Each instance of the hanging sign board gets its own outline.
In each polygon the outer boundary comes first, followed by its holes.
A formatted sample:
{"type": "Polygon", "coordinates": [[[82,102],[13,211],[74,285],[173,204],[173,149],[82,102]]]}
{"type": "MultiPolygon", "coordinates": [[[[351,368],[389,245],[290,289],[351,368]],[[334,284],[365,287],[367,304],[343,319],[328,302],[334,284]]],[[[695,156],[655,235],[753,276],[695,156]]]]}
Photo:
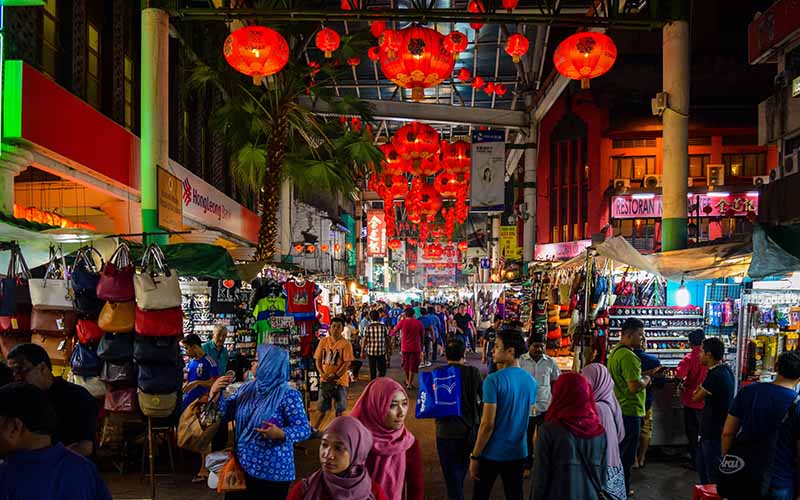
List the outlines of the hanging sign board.
{"type": "Polygon", "coordinates": [[[517,226],[501,226],[499,239],[501,254],[506,260],[522,260],[522,249],[518,243],[518,230],[517,226]]]}
{"type": "Polygon", "coordinates": [[[183,217],[182,186],[181,181],[162,167],[157,166],[157,200],[158,226],[165,230],[174,231],[183,231],[183,217]]]}
{"type": "MultiPolygon", "coordinates": [[[[742,193],[716,193],[691,195],[687,199],[689,210],[689,216],[710,217],[722,217],[729,216],[731,209],[734,216],[745,216],[750,212],[758,213],[758,207],[759,195],[757,191],[742,193]]],[[[654,195],[645,198],[628,195],[612,197],[611,218],[616,219],[661,218],[663,208],[662,195],[654,195]]]]}
{"type": "Polygon", "coordinates": [[[366,244],[367,248],[367,257],[385,257],[387,247],[385,213],[381,210],[368,210],[366,220],[367,240],[366,244]]]}
{"type": "Polygon", "coordinates": [[[472,135],[471,156],[471,175],[470,212],[502,212],[504,208],[505,162],[505,131],[474,131],[472,135]]]}

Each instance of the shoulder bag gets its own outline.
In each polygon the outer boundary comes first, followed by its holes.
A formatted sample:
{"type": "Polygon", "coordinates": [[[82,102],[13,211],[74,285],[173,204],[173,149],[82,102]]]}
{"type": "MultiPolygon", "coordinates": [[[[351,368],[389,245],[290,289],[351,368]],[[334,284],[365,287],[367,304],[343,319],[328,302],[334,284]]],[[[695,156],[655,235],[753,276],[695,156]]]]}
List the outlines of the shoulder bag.
{"type": "Polygon", "coordinates": [[[88,345],[96,345],[102,338],[105,333],[101,330],[96,321],[89,319],[78,319],[77,321],[76,328],[77,336],[80,343],[88,345]]]}
{"type": "Polygon", "coordinates": [[[68,274],[68,270],[61,247],[50,248],[50,259],[43,279],[29,279],[29,285],[32,305],[43,309],[54,310],[74,310],[73,302],[74,294],[68,274]]]}
{"type": "Polygon", "coordinates": [[[98,319],[98,325],[103,332],[123,333],[134,331],[135,308],[135,304],[132,300],[125,302],[108,302],[104,305],[102,310],[98,319]]]}
{"type": "Polygon", "coordinates": [[[71,356],[70,365],[72,372],[77,375],[85,377],[96,377],[100,375],[101,367],[101,361],[97,355],[95,347],[77,343],[74,348],[71,356]]]}
{"type": "Polygon", "coordinates": [[[78,375],[73,372],[69,377],[69,381],[84,388],[96,399],[103,398],[106,393],[106,384],[99,379],[99,377],[85,377],[78,375]]]}
{"type": "Polygon", "coordinates": [[[135,297],[133,278],[135,271],[135,267],[131,261],[128,247],[125,243],[121,243],[112,255],[109,261],[105,265],[99,279],[96,290],[97,297],[102,300],[117,302],[122,302],[133,301],[135,297]]]}
{"type": "Polygon", "coordinates": [[[107,411],[114,412],[120,412],[131,413],[136,412],[138,408],[137,401],[137,392],[135,388],[123,388],[125,389],[110,390],[106,392],[104,407],[107,411]]]}
{"type": "Polygon", "coordinates": [[[136,368],[132,360],[128,359],[117,362],[104,362],[100,374],[100,379],[104,382],[118,386],[131,386],[135,384],[136,380],[136,368]]]}
{"type": "Polygon", "coordinates": [[[181,387],[182,379],[182,369],[175,366],[165,365],[154,365],[140,364],[138,368],[137,385],[142,391],[149,394],[165,394],[178,391],[181,387]]]}
{"type": "Polygon", "coordinates": [[[96,296],[96,288],[100,278],[100,274],[95,265],[92,256],[96,253],[100,262],[100,269],[104,268],[104,262],[99,252],[94,247],[84,247],[77,252],[72,270],[71,277],[74,294],[74,307],[82,318],[97,319],[104,304],[105,303],[96,296]]]}
{"type": "Polygon", "coordinates": [[[98,345],[97,352],[101,360],[108,362],[119,362],[131,358],[133,354],[133,335],[130,333],[105,333],[98,345]]]}
{"type": "Polygon", "coordinates": [[[157,310],[181,307],[181,295],[177,271],[168,268],[164,263],[165,259],[161,250],[157,245],[151,244],[145,252],[142,258],[140,271],[135,274],[134,279],[135,293],[137,306],[143,310],[157,310]]]}
{"type": "Polygon", "coordinates": [[[0,316],[4,316],[13,317],[17,314],[25,314],[30,315],[31,301],[29,286],[29,281],[31,276],[23,256],[18,246],[15,246],[11,251],[8,269],[5,277],[0,282],[0,316]]]}
{"type": "Polygon", "coordinates": [[[457,367],[447,366],[428,372],[421,372],[419,376],[420,386],[416,406],[416,418],[440,418],[453,416],[461,417],[461,372],[457,367]]]}
{"type": "Polygon", "coordinates": [[[209,411],[209,407],[216,409],[218,398],[210,401],[204,396],[192,402],[182,413],[180,417],[177,432],[177,441],[180,448],[202,454],[210,452],[213,438],[221,425],[223,420],[219,412],[209,411]],[[206,418],[212,414],[216,418],[206,418]]]}
{"type": "Polygon", "coordinates": [[[134,341],[134,349],[133,356],[136,362],[140,364],[161,365],[170,365],[175,366],[178,362],[180,355],[180,349],[178,343],[178,337],[145,337],[136,335],[134,341]]]}
{"type": "Polygon", "coordinates": [[[137,334],[144,336],[154,336],[158,337],[169,336],[177,336],[183,334],[183,312],[181,307],[157,310],[142,310],[137,305],[135,313],[135,330],[137,334]]]}
{"type": "Polygon", "coordinates": [[[137,392],[139,406],[143,414],[149,417],[160,418],[169,417],[173,412],[177,403],[177,392],[173,392],[166,394],[148,394],[139,389],[137,392]]]}
{"type": "Polygon", "coordinates": [[[44,348],[48,355],[52,364],[59,366],[65,366],[69,364],[72,351],[72,340],[69,338],[51,336],[34,333],[31,338],[31,343],[36,344],[44,348]]]}
{"type": "MultiPolygon", "coordinates": [[[[597,471],[588,461],[583,451],[577,442],[577,438],[570,434],[571,438],[576,441],[574,445],[580,460],[585,470],[585,472],[591,483],[597,495],[600,500],[623,500],[610,493],[602,483],[600,478],[597,477],[597,471]]],[[[606,452],[604,449],[604,455],[606,452]]]]}
{"type": "Polygon", "coordinates": [[[74,310],[55,310],[44,307],[34,306],[31,316],[31,329],[34,333],[38,333],[46,335],[63,337],[72,335],[74,333],[77,321],[77,316],[74,310]]]}

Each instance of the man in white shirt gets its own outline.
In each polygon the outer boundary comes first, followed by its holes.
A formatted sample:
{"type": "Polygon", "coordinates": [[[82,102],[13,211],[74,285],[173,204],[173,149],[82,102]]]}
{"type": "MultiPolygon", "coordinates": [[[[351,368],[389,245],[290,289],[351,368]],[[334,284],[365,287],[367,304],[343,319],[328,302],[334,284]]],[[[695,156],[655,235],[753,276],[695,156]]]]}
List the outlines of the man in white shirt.
{"type": "Polygon", "coordinates": [[[554,359],[545,354],[546,342],[543,335],[532,333],[528,340],[529,351],[520,357],[520,367],[524,369],[536,380],[538,388],[536,398],[536,404],[530,415],[527,436],[529,455],[528,453],[526,476],[533,466],[533,445],[536,428],[543,423],[552,398],[552,388],[560,374],[560,369],[554,359]]]}

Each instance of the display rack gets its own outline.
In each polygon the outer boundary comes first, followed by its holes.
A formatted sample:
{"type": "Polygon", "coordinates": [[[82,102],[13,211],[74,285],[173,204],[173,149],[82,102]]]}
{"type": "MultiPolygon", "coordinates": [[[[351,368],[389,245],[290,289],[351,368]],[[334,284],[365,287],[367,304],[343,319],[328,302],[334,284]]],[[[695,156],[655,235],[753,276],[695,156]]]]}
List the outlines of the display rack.
{"type": "Polygon", "coordinates": [[[644,325],[647,352],[658,356],[663,365],[669,367],[675,367],[684,356],[691,350],[688,339],[689,332],[698,328],[703,328],[704,318],[703,309],[693,306],[684,307],[662,306],[616,306],[609,309],[609,343],[612,345],[619,341],[621,328],[625,321],[630,318],[641,319],[644,325]]]}
{"type": "Polygon", "coordinates": [[[709,283],[705,285],[704,300],[704,328],[706,336],[721,338],[726,347],[726,355],[725,360],[730,366],[734,373],[737,373],[738,365],[737,332],[740,318],[742,283],[709,283]],[[726,307],[731,312],[721,315],[719,311],[725,311],[726,307]]]}

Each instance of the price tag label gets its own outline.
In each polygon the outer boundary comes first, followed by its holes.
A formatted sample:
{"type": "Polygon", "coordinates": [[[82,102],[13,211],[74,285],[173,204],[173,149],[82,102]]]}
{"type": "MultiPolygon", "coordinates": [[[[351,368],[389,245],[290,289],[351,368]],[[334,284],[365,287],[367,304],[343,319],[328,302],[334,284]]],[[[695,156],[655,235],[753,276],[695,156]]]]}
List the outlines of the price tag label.
{"type": "Polygon", "coordinates": [[[56,321],[56,325],[58,330],[63,330],[64,328],[64,322],[63,318],[57,318],[56,321]]]}
{"type": "Polygon", "coordinates": [[[18,321],[16,317],[12,317],[11,319],[11,323],[12,329],[16,330],[19,328],[18,321]]]}
{"type": "Polygon", "coordinates": [[[273,329],[288,329],[294,326],[294,317],[290,316],[274,316],[269,319],[270,323],[273,329]]]}

